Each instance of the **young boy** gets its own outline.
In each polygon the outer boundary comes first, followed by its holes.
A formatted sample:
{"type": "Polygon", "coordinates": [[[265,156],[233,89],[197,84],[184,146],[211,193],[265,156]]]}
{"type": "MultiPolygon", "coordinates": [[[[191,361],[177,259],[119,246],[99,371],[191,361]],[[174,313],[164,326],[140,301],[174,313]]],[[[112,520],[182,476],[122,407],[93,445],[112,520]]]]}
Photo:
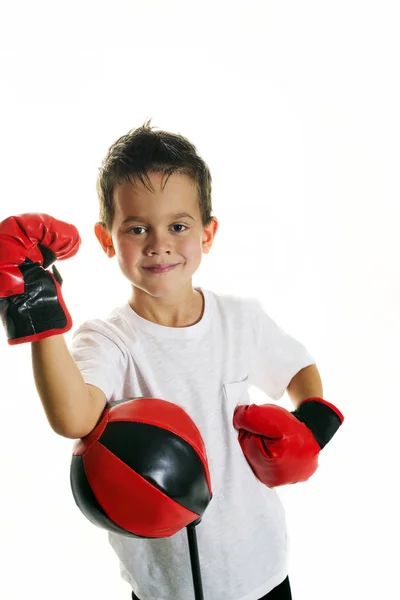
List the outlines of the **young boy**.
{"type": "MultiPolygon", "coordinates": [[[[59,434],[73,439],[87,435],[97,423],[108,401],[131,397],[157,397],[173,402],[185,409],[201,432],[207,452],[214,496],[196,530],[205,600],[290,600],[287,557],[287,534],[283,507],[274,488],[260,482],[238,440],[238,429],[232,424],[236,407],[250,404],[249,389],[252,384],[279,401],[286,389],[296,408],[306,399],[323,397],[321,381],[315,362],[305,347],[277,326],[265,313],[258,301],[217,294],[201,287],[193,288],[191,279],[201,263],[202,255],[210,252],[218,227],[211,205],[211,173],[187,138],[162,131],[154,131],[149,122],[113,143],[100,169],[97,186],[100,203],[100,220],[95,226],[95,234],[108,258],[116,258],[120,270],[130,283],[130,297],[103,319],[96,318],[81,325],[75,333],[69,352],[62,334],[72,326],[60,292],[58,272],[43,271],[55,259],[76,253],[80,238],[54,219],[50,224],[43,218],[39,226],[43,236],[37,246],[40,254],[26,241],[27,254],[18,259],[28,287],[25,269],[37,267],[48,284],[47,307],[53,302],[67,317],[66,322],[50,323],[49,309],[44,333],[37,335],[14,323],[24,321],[23,310],[10,304],[1,311],[9,334],[9,342],[32,341],[32,358],[36,385],[51,427],[59,434]],[[50,289],[57,288],[56,303],[50,289]]],[[[168,539],[137,539],[109,533],[109,540],[120,561],[121,575],[132,587],[132,598],[143,600],[188,600],[194,596],[186,533],[184,529],[168,539]]],[[[13,240],[32,239],[33,219],[18,220],[22,233],[16,235],[12,218],[13,240]]],[[[11,276],[5,285],[0,296],[10,298],[11,276]]],[[[9,229],[2,222],[0,233],[9,229]]]]}

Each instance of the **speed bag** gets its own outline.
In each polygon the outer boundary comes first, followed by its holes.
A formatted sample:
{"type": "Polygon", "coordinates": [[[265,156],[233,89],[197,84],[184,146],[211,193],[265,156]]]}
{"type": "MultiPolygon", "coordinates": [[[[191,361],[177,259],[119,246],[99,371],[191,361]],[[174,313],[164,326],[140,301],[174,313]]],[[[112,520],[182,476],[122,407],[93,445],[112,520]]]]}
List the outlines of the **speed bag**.
{"type": "Polygon", "coordinates": [[[185,527],[200,520],[212,497],[211,483],[205,446],[200,433],[193,421],[182,408],[171,402],[154,398],[129,398],[109,403],[103,413],[100,421],[90,434],[74,443],[70,472],[70,480],[73,496],[78,507],[90,522],[109,531],[137,538],[161,538],[170,537],[185,527]]]}

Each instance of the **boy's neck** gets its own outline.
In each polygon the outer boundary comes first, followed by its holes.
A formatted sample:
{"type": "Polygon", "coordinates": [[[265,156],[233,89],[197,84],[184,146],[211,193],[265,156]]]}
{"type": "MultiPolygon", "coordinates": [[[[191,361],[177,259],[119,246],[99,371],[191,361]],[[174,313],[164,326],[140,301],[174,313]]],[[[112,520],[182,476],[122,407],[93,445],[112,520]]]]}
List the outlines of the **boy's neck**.
{"type": "Polygon", "coordinates": [[[138,294],[134,291],[129,301],[131,308],[142,318],[162,326],[171,327],[188,327],[197,323],[201,320],[204,310],[204,300],[202,292],[198,290],[192,289],[190,294],[186,296],[178,298],[169,302],[160,302],[160,300],[143,294],[138,294]]]}

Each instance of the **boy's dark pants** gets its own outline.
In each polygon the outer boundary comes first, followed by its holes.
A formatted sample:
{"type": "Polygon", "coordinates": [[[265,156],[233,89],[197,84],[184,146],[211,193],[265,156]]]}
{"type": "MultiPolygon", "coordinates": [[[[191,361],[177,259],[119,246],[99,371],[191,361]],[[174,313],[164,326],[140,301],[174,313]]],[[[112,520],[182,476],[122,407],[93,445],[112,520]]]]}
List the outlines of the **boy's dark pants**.
{"type": "MultiPolygon", "coordinates": [[[[291,590],[290,587],[289,578],[287,577],[283,582],[266,595],[258,600],[292,600],[291,590]]],[[[135,600],[139,600],[139,599],[132,591],[132,599],[135,600]]]]}

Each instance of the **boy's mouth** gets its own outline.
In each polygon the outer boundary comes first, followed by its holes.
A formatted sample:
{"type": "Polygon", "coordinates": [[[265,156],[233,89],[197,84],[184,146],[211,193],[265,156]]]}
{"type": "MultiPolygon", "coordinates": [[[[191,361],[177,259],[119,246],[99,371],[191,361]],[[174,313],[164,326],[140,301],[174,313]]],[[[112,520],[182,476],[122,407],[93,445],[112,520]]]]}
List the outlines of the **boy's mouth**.
{"type": "Polygon", "coordinates": [[[166,265],[164,264],[158,264],[160,265],[156,265],[149,267],[142,267],[146,270],[153,273],[163,273],[171,270],[176,266],[178,265],[174,264],[170,264],[166,265]]]}

